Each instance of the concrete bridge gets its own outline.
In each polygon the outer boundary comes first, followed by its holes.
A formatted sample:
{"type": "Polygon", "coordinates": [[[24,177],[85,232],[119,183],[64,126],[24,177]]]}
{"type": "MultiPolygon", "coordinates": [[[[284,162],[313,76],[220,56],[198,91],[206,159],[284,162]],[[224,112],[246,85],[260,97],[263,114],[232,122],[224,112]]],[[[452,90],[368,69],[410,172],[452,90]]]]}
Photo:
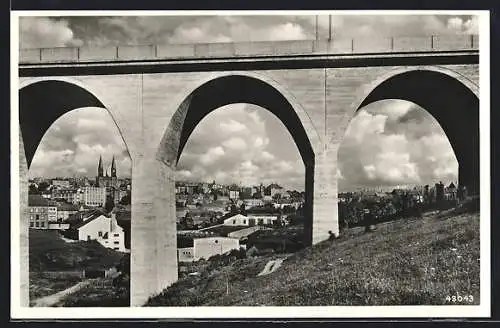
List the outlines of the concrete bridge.
{"type": "Polygon", "coordinates": [[[174,174],[177,161],[193,129],[210,112],[224,105],[235,103],[251,103],[270,110],[284,123],[297,145],[305,166],[307,229],[308,243],[315,244],[339,232],[337,206],[337,151],[349,122],[361,107],[382,99],[403,99],[420,105],[436,118],[447,135],[459,161],[459,182],[475,193],[479,191],[479,56],[477,36],[429,36],[414,38],[355,39],[324,41],[295,41],[213,44],[130,46],[95,48],[24,49],[20,51],[19,73],[21,220],[21,294],[24,306],[28,304],[28,265],[27,172],[41,138],[55,120],[69,111],[83,107],[99,107],[107,109],[114,120],[128,148],[132,161],[132,212],[131,305],[140,306],[152,295],[177,280],[175,197],[174,174]]]}

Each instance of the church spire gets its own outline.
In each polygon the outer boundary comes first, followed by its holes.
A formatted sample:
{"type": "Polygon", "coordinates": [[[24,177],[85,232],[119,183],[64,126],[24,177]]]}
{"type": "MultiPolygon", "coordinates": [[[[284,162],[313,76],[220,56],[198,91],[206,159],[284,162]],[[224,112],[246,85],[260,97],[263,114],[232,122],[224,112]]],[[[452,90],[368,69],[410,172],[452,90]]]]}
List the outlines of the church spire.
{"type": "Polygon", "coordinates": [[[102,158],[101,154],[99,159],[98,166],[98,177],[102,177],[103,175],[103,169],[102,158]]]}
{"type": "Polygon", "coordinates": [[[116,168],[114,155],[113,155],[111,167],[111,177],[114,177],[118,176],[116,174],[116,168]]]}

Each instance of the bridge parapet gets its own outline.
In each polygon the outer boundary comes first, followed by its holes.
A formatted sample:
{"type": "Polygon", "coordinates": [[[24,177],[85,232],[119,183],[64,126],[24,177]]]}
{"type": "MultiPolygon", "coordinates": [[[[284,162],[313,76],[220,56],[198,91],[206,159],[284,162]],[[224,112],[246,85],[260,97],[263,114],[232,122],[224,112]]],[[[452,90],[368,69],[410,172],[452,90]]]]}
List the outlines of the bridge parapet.
{"type": "Polygon", "coordinates": [[[274,41],[230,43],[183,44],[94,47],[64,47],[54,48],[20,49],[19,64],[92,62],[154,60],[202,59],[287,56],[308,55],[329,55],[409,53],[468,51],[479,49],[479,40],[478,35],[445,35],[440,36],[404,37],[366,38],[322,40],[274,41]]]}

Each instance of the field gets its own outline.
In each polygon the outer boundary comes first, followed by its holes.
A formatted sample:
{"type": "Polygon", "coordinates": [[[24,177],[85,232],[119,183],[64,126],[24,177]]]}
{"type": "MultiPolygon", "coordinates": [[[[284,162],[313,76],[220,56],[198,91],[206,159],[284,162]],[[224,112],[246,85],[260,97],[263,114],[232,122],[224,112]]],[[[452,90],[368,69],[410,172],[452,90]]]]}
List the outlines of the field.
{"type": "Polygon", "coordinates": [[[148,306],[211,306],[234,305],[257,306],[261,305],[288,306],[313,305],[428,305],[457,304],[450,300],[454,296],[472,296],[462,300],[462,304],[479,304],[479,213],[451,214],[445,215],[426,215],[422,218],[412,218],[378,224],[375,232],[366,233],[359,227],[345,230],[340,238],[323,242],[311,248],[304,249],[288,257],[277,271],[266,276],[256,277],[270,259],[281,257],[277,254],[270,256],[236,260],[226,266],[213,267],[197,276],[187,276],[160,294],[149,299],[148,306]]]}
{"type": "MultiPolygon", "coordinates": [[[[83,278],[68,274],[71,272],[76,272],[88,269],[94,270],[105,269],[118,265],[124,254],[106,248],[95,241],[81,241],[68,243],[63,240],[56,231],[30,230],[29,249],[30,280],[29,293],[30,301],[32,304],[35,299],[54,294],[70,287],[83,280],[83,278]],[[43,273],[58,273],[59,277],[55,275],[51,277],[43,273]]],[[[114,289],[110,287],[106,292],[109,295],[113,295],[114,289]]]]}

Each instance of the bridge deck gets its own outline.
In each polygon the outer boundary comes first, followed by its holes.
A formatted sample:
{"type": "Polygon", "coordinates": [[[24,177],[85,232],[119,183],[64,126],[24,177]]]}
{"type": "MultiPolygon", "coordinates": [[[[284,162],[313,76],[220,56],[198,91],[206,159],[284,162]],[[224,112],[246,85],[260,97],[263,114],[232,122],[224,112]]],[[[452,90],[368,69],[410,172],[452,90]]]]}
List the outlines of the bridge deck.
{"type": "Polygon", "coordinates": [[[183,44],[132,46],[86,47],[72,47],[25,49],[20,49],[19,64],[77,63],[138,61],[151,60],[186,60],[228,58],[291,56],[380,54],[446,52],[479,50],[479,39],[477,35],[450,35],[446,36],[397,37],[375,38],[335,39],[330,41],[320,40],[244,42],[240,43],[183,44]]]}

